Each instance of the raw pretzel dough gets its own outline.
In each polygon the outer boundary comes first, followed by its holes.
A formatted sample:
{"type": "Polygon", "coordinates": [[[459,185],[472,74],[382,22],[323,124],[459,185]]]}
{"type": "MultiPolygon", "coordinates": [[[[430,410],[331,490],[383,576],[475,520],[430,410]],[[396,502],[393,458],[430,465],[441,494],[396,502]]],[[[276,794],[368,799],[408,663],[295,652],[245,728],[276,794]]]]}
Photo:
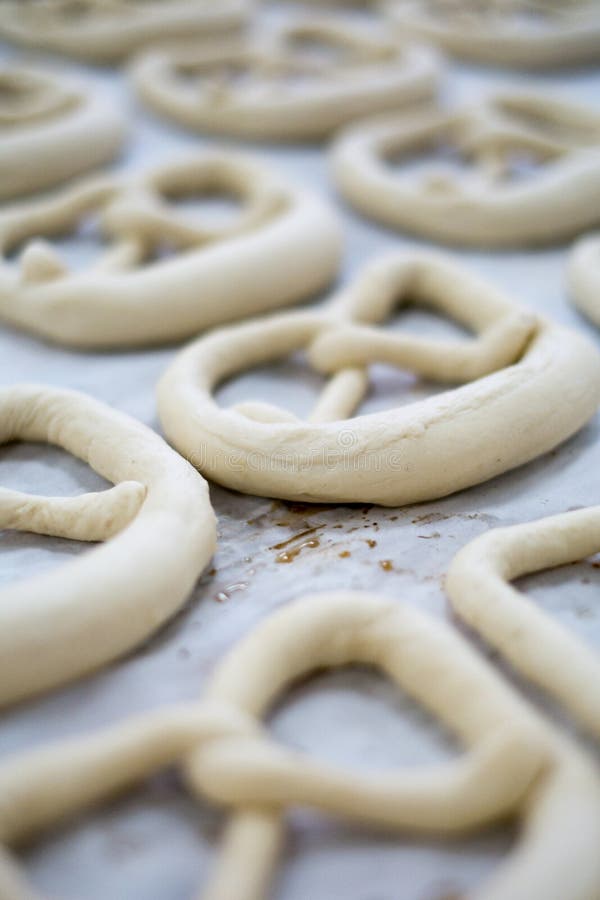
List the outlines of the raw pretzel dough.
{"type": "Polygon", "coordinates": [[[388,256],[370,265],[356,283],[324,311],[287,313],[219,330],[192,343],[177,356],[157,386],[159,416],[167,437],[194,465],[217,482],[246,493],[316,502],[368,502],[394,506],[437,498],[481,482],[543,454],[577,431],[594,413],[600,401],[600,357],[594,347],[580,335],[519,309],[500,293],[441,255],[412,253],[388,256]],[[216,385],[237,372],[284,356],[306,347],[311,364],[332,377],[308,423],[268,403],[249,403],[221,410],[211,395],[216,385]],[[369,386],[365,367],[377,361],[413,370],[426,379],[466,385],[406,406],[345,421],[361,403],[369,386]],[[431,305],[478,334],[472,341],[451,342],[383,332],[377,328],[398,304],[410,301],[431,305]]]}
{"type": "Polygon", "coordinates": [[[133,80],[139,94],[153,109],[191,128],[247,138],[291,141],[324,138],[341,125],[359,116],[429,99],[434,95],[439,75],[439,64],[433,50],[417,45],[402,45],[378,33],[370,34],[363,28],[340,19],[323,16],[299,19],[272,33],[261,33],[254,39],[207,48],[183,45],[179,48],[149,51],[135,62],[132,69],[133,80]]]}
{"type": "Polygon", "coordinates": [[[597,0],[492,0],[386,0],[385,10],[403,38],[408,35],[435,43],[449,53],[459,58],[509,67],[538,68],[585,64],[600,61],[600,10],[597,0]]]}
{"type": "Polygon", "coordinates": [[[0,68],[0,201],[45,188],[99,166],[115,157],[122,145],[125,134],[124,116],[99,95],[71,85],[65,80],[56,78],[53,73],[16,66],[0,68]]]}
{"type": "Polygon", "coordinates": [[[16,440],[46,442],[59,446],[85,461],[116,486],[108,491],[69,498],[47,498],[0,488],[0,527],[87,541],[107,542],[56,570],[14,584],[0,590],[0,705],[12,702],[71,681],[119,657],[149,637],[181,607],[213,553],[216,539],[216,527],[205,481],[149,428],[81,393],[42,386],[22,385],[0,389],[0,444],[16,440]]]}
{"type": "Polygon", "coordinates": [[[600,234],[586,235],[576,243],[569,258],[568,273],[569,288],[572,302],[595,323],[600,326],[600,234]]]}
{"type": "Polygon", "coordinates": [[[236,155],[214,152],[155,170],[143,177],[94,178],[46,199],[37,200],[0,212],[0,253],[30,238],[16,267],[0,261],[0,319],[64,344],[85,347],[115,347],[153,344],[187,337],[213,325],[299,301],[326,286],[337,272],[341,250],[341,233],[336,217],[320,199],[273,176],[265,166],[236,155]],[[112,241],[107,253],[84,271],[71,273],[42,235],[60,234],[95,213],[104,236],[112,241]],[[196,191],[206,194],[223,192],[237,196],[242,202],[242,213],[231,225],[209,227],[168,205],[168,198],[196,191]],[[166,246],[178,251],[174,257],[152,259],[166,246]]]}
{"type": "Polygon", "coordinates": [[[524,675],[565,705],[590,731],[600,738],[600,661],[595,654],[508,583],[524,575],[577,561],[600,551],[600,507],[583,509],[521,525],[489,531],[472,542],[457,555],[448,572],[446,586],[456,612],[488,641],[524,675]]]}
{"type": "Polygon", "coordinates": [[[222,37],[240,29],[248,21],[253,5],[252,0],[149,0],[4,0],[0,5],[0,36],[27,47],[49,49],[81,59],[102,63],[115,63],[125,58],[134,51],[149,44],[179,38],[212,39],[222,37]]]}
{"type": "Polygon", "coordinates": [[[374,117],[350,127],[337,138],[330,155],[334,181],[345,199],[364,214],[391,227],[412,232],[439,241],[485,247],[535,245],[567,239],[600,221],[600,116],[595,110],[542,94],[509,92],[492,96],[477,105],[454,112],[431,111],[374,117]],[[419,173],[408,167],[395,173],[387,161],[409,164],[413,155],[445,146],[458,150],[459,160],[468,167],[463,173],[442,159],[430,163],[419,173]],[[538,172],[512,175],[511,164],[528,163],[531,157],[544,167],[538,172]]]}
{"type": "MultiPolygon", "coordinates": [[[[600,889],[600,782],[594,763],[521,700],[456,632],[411,607],[369,594],[342,592],[308,597],[281,610],[237,646],[217,669],[202,702],[144,716],[92,736],[55,745],[0,764],[0,841],[14,846],[88,806],[125,789],[172,763],[181,763],[190,791],[233,810],[216,870],[203,900],[265,900],[284,834],[283,814],[290,805],[311,806],[336,816],[404,832],[434,836],[463,834],[513,814],[524,824],[518,846],[471,900],[594,900],[600,889]],[[313,762],[304,755],[276,745],[257,721],[292,682],[321,668],[355,663],[375,664],[453,732],[468,751],[464,757],[436,767],[363,775],[313,762]]],[[[0,890],[10,884],[10,900],[24,900],[31,896],[15,865],[6,854],[0,865],[0,890]]]]}

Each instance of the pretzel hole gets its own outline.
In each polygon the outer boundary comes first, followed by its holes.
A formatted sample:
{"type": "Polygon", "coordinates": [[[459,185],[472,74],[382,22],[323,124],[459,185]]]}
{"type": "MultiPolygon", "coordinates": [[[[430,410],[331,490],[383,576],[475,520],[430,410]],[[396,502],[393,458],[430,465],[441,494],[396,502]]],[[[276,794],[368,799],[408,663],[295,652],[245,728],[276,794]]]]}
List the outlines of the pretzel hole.
{"type": "Polygon", "coordinates": [[[362,64],[370,64],[398,58],[399,52],[398,48],[364,40],[323,28],[300,25],[289,30],[285,36],[285,43],[291,52],[310,62],[332,67],[356,66],[362,64]]]}
{"type": "Polygon", "coordinates": [[[77,271],[88,269],[97,262],[110,247],[111,242],[102,229],[98,213],[90,211],[64,227],[57,227],[43,232],[39,231],[12,245],[7,249],[5,260],[10,266],[19,267],[24,250],[34,241],[42,240],[44,244],[49,246],[58,259],[68,270],[77,271]]]}
{"type": "Polygon", "coordinates": [[[172,209],[182,214],[191,221],[204,227],[223,229],[234,226],[244,210],[248,205],[248,198],[240,191],[208,185],[205,189],[189,191],[161,191],[161,195],[172,209]]]}
{"type": "Polygon", "coordinates": [[[590,120],[576,110],[549,104],[546,108],[541,104],[535,105],[527,101],[527,98],[511,97],[499,97],[494,99],[494,106],[506,117],[514,123],[531,129],[541,137],[551,140],[568,141],[568,143],[584,145],[597,142],[600,135],[600,122],[590,120]]]}

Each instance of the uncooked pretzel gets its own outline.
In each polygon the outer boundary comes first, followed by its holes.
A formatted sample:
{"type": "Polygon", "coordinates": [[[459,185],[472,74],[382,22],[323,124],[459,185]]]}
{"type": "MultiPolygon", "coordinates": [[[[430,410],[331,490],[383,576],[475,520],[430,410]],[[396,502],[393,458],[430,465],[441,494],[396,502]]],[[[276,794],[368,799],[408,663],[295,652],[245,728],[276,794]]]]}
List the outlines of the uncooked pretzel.
{"type": "Polygon", "coordinates": [[[67,80],[56,78],[53,73],[16,66],[0,68],[0,201],[54,185],[111,160],[119,151],[125,136],[124,116],[98,94],[69,84],[67,80]]]}
{"type": "Polygon", "coordinates": [[[385,9],[391,21],[396,24],[403,38],[408,34],[420,40],[431,41],[455,57],[496,65],[521,67],[530,69],[584,64],[600,60],[600,10],[596,0],[491,0],[386,0],[385,9]]]}
{"type": "Polygon", "coordinates": [[[29,202],[0,213],[0,254],[29,239],[16,267],[0,261],[0,319],[64,344],[85,347],[115,347],[152,344],[189,337],[210,326],[299,301],[326,286],[337,273],[341,248],[340,228],[334,215],[320,199],[275,177],[265,166],[235,155],[215,152],[163,167],[141,177],[92,178],[49,198],[29,202]],[[100,233],[111,242],[107,253],[82,272],[71,272],[41,235],[60,234],[93,215],[99,216],[100,233]],[[169,205],[168,199],[195,192],[232,194],[241,200],[242,212],[231,224],[217,227],[206,226],[169,205]],[[160,258],[165,248],[177,251],[172,258],[160,258]]]}
{"type": "Polygon", "coordinates": [[[600,234],[586,235],[576,243],[570,255],[568,267],[568,277],[570,294],[573,304],[581,310],[591,320],[600,326],[600,234]]]}
{"type": "Polygon", "coordinates": [[[253,6],[252,0],[142,0],[4,0],[0,5],[0,36],[21,45],[52,50],[81,59],[104,63],[118,62],[136,50],[149,44],[179,38],[212,39],[232,33],[246,24],[253,6]]]}
{"type": "Polygon", "coordinates": [[[438,241],[485,247],[535,245],[567,239],[600,221],[600,114],[589,108],[540,94],[514,92],[494,95],[477,105],[454,112],[435,111],[374,117],[350,127],[338,137],[330,153],[333,177],[342,195],[361,212],[391,227],[412,232],[438,241]],[[448,148],[456,152],[457,158],[433,160],[416,173],[410,164],[415,154],[448,148]],[[543,166],[539,172],[527,172],[531,160],[543,166]],[[456,161],[467,167],[464,172],[456,169],[456,161]],[[396,170],[390,169],[391,162],[400,163],[396,170]]]}
{"type": "Polygon", "coordinates": [[[600,738],[600,661],[595,654],[508,583],[524,575],[574,562],[600,552],[600,507],[583,509],[525,524],[489,531],[472,542],[456,556],[447,574],[446,587],[456,612],[488,641],[524,675],[565,705],[592,732],[600,738]]]}
{"type": "Polygon", "coordinates": [[[157,387],[159,416],[166,435],[176,448],[213,480],[245,493],[316,502],[368,502],[394,506],[437,498],[481,482],[543,454],[577,431],[594,413],[600,401],[600,356],[583,336],[523,311],[487,284],[439,254],[413,254],[387,256],[369,266],[355,284],[325,310],[281,314],[213,332],[181,351],[157,387]],[[306,347],[311,364],[332,377],[308,423],[268,403],[246,403],[230,409],[219,409],[211,394],[218,383],[243,370],[279,358],[306,347]],[[344,421],[359,407],[368,388],[367,366],[378,361],[412,370],[423,377],[450,384],[471,383],[407,406],[344,421]],[[410,301],[431,305],[478,334],[470,341],[438,341],[411,335],[387,334],[376,327],[399,305],[410,301]]]}
{"type": "Polygon", "coordinates": [[[0,704],[8,703],[71,681],[119,657],[150,636],[181,607],[215,549],[216,527],[205,481],[149,428],[85,395],[72,391],[33,385],[0,388],[0,444],[18,440],[52,443],[85,461],[116,486],[107,491],[69,498],[40,497],[0,488],[0,527],[85,541],[107,541],[102,546],[57,569],[0,590],[0,704]]]}
{"type": "MultiPolygon", "coordinates": [[[[420,835],[456,835],[470,832],[509,815],[518,815],[524,826],[518,846],[471,900],[593,900],[600,889],[600,781],[593,762],[537,715],[453,630],[408,606],[367,594],[341,592],[308,597],[281,610],[237,646],[218,668],[202,701],[141,717],[89,737],[59,744],[0,763],[0,841],[12,847],[87,807],[114,795],[173,763],[181,764],[191,792],[232,809],[217,868],[202,898],[212,900],[265,900],[284,835],[285,809],[299,804],[363,823],[420,835]],[[464,757],[436,767],[363,775],[313,762],[299,753],[277,746],[257,721],[293,681],[322,668],[356,663],[374,664],[444,724],[468,750],[464,757]]],[[[29,899],[28,887],[7,853],[0,864],[0,894],[15,900],[29,899]]]]}
{"type": "Polygon", "coordinates": [[[373,112],[431,99],[437,86],[439,65],[433,50],[416,45],[402,45],[382,35],[365,33],[364,29],[340,19],[320,16],[299,19],[272,33],[260,33],[255,39],[208,48],[189,46],[146,52],[133,64],[133,80],[139,94],[151,107],[189,127],[245,138],[291,141],[326,137],[336,128],[352,119],[373,112]]]}

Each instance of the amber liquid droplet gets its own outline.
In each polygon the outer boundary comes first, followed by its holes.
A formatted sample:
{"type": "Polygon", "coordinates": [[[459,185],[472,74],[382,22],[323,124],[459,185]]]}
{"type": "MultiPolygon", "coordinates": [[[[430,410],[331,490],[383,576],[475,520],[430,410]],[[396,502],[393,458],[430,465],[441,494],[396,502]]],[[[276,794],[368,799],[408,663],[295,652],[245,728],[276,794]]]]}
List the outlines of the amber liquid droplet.
{"type": "Polygon", "coordinates": [[[391,560],[383,560],[379,562],[380,567],[385,571],[388,572],[393,570],[393,564],[391,560]]]}

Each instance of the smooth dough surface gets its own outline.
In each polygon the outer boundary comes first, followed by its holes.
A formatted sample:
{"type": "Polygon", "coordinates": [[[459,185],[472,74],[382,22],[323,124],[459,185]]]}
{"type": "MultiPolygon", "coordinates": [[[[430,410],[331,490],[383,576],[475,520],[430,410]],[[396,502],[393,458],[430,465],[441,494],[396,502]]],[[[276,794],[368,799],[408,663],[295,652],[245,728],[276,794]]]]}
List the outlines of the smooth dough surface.
{"type": "MultiPolygon", "coordinates": [[[[201,701],[140,717],[86,738],[67,741],[0,763],[0,841],[10,847],[178,762],[190,791],[201,800],[208,799],[232,811],[216,867],[202,900],[266,900],[284,835],[284,816],[290,806],[310,806],[331,815],[408,834],[438,837],[471,833],[512,814],[522,824],[516,846],[488,880],[470,896],[474,900],[595,900],[600,890],[600,781],[595,763],[536,713],[454,630],[409,606],[370,594],[343,591],[307,597],[282,609],[239,643],[219,665],[201,701]],[[355,663],[373,664],[444,724],[465,748],[465,754],[443,765],[360,774],[314,761],[303,754],[277,745],[258,721],[294,681],[323,668],[355,663]]],[[[10,885],[10,900],[29,900],[29,889],[7,851],[0,859],[0,887],[10,885]]]]}
{"type": "Polygon", "coordinates": [[[600,506],[574,511],[528,523],[489,531],[472,542],[455,557],[447,575],[446,588],[456,613],[479,633],[522,674],[562,703],[591,733],[600,739],[600,659],[593,651],[541,610],[509,582],[528,574],[574,562],[600,552],[600,506]]]}
{"type": "Polygon", "coordinates": [[[247,23],[254,5],[253,0],[161,0],[153,3],[140,0],[30,0],[4,0],[0,5],[0,36],[22,46],[52,50],[80,59],[100,63],[117,63],[138,49],[150,44],[181,38],[210,39],[221,38],[237,31],[247,23]]]}
{"type": "Polygon", "coordinates": [[[136,346],[164,343],[192,336],[207,328],[302,300],[328,285],[337,273],[341,251],[341,232],[337,218],[324,201],[274,175],[266,165],[229,152],[209,152],[155,169],[142,176],[94,177],[50,196],[0,211],[0,319],[61,344],[86,348],[136,346]],[[60,234],[96,215],[101,236],[108,244],[106,252],[82,271],[71,271],[44,237],[60,234]],[[213,226],[173,205],[170,200],[191,195],[232,195],[240,201],[240,213],[229,224],[213,226]],[[16,264],[9,264],[5,255],[17,247],[23,247],[16,264]]]}
{"type": "Polygon", "coordinates": [[[0,527],[87,541],[106,541],[65,565],[0,589],[0,706],[69,682],[125,654],[157,631],[184,603],[216,548],[216,526],[205,480],[148,427],[81,393],[51,387],[24,384],[0,389],[0,443],[27,441],[55,444],[81,459],[116,486],[103,492],[72,497],[42,497],[0,488],[0,527]]]}
{"type": "Polygon", "coordinates": [[[585,337],[519,308],[498,291],[442,255],[431,253],[397,253],[370,264],[358,279],[322,310],[281,314],[218,330],[192,343],[178,354],[158,384],[158,410],[162,426],[170,442],[208,477],[232,489],[264,496],[315,502],[366,502],[395,506],[441,497],[481,482],[544,454],[574,433],[593,416],[600,401],[600,355],[585,337]],[[248,368],[278,359],[305,348],[311,365],[330,378],[308,422],[263,401],[221,409],[211,395],[219,383],[248,368]],[[430,380],[459,386],[413,404],[350,419],[368,392],[368,365],[376,362],[399,366],[430,380]],[[477,334],[472,340],[440,341],[399,333],[387,334],[378,328],[398,305],[410,302],[432,307],[477,334]]]}
{"type": "Polygon", "coordinates": [[[474,105],[453,111],[431,110],[376,116],[350,126],[337,137],[330,152],[331,174],[340,193],[354,207],[367,216],[390,227],[443,242],[476,247],[518,247],[547,244],[567,239],[600,222],[600,116],[596,110],[542,93],[506,92],[492,95],[474,105]],[[437,154],[414,170],[413,162],[425,153],[437,154]],[[455,152],[454,161],[447,150],[455,152]]]}
{"type": "Polygon", "coordinates": [[[52,72],[15,65],[0,67],[0,200],[5,200],[44,189],[98,167],[114,158],[122,147],[126,132],[124,115],[97,92],[71,84],[67,78],[58,77],[52,72]]]}
{"type": "Polygon", "coordinates": [[[597,325],[600,326],[600,233],[583,236],[575,245],[571,252],[568,263],[568,286],[571,300],[575,306],[597,325]]]}
{"type": "Polygon", "coordinates": [[[589,64],[600,60],[600,8],[596,0],[543,0],[539,2],[532,0],[466,0],[385,0],[383,5],[390,21],[398,27],[399,33],[435,43],[453,56],[463,59],[500,66],[539,69],[589,64]]]}
{"type": "Polygon", "coordinates": [[[246,40],[204,48],[187,44],[162,50],[150,50],[135,61],[131,70],[134,85],[139,95],[151,108],[188,127],[248,139],[292,141],[322,139],[343,124],[369,113],[429,101],[436,91],[439,75],[439,62],[434,51],[423,46],[391,40],[383,31],[371,32],[364,27],[344,21],[343,17],[315,16],[289,21],[277,29],[261,31],[246,40]]]}

